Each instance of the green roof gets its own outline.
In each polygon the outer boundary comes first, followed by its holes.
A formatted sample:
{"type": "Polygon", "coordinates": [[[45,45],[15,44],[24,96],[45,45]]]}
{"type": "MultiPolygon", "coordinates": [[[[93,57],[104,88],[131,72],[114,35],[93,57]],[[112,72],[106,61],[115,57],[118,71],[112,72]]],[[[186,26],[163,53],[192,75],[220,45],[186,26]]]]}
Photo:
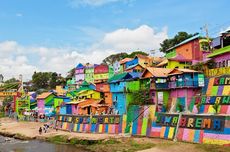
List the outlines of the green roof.
{"type": "Polygon", "coordinates": [[[225,47],[224,47],[214,51],[214,52],[208,55],[207,57],[211,58],[212,57],[226,53],[230,52],[230,45],[225,47]]]}
{"type": "Polygon", "coordinates": [[[129,73],[120,73],[122,74],[117,74],[111,77],[108,81],[108,82],[117,81],[122,79],[129,73]]]}
{"type": "Polygon", "coordinates": [[[81,85],[82,86],[89,86],[89,83],[87,81],[83,81],[81,85]]]}
{"type": "Polygon", "coordinates": [[[82,87],[78,88],[76,92],[79,93],[80,91],[87,90],[94,90],[88,87],[86,87],[80,86],[82,87]]]}

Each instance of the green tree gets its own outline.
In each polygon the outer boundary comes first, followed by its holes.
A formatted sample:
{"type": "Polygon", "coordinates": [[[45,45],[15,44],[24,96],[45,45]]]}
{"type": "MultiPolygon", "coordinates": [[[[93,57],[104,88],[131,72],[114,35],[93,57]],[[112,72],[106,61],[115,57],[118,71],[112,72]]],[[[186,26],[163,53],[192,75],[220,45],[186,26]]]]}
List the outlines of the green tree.
{"type": "Polygon", "coordinates": [[[103,63],[108,65],[112,65],[117,61],[119,61],[127,57],[128,58],[133,58],[137,55],[140,54],[146,56],[150,55],[149,54],[145,52],[141,51],[137,50],[139,51],[135,51],[129,54],[122,52],[124,53],[121,53],[113,54],[107,57],[103,60],[103,63]]]}
{"type": "Polygon", "coordinates": [[[34,90],[43,89],[47,89],[49,88],[49,84],[51,77],[52,73],[50,72],[34,72],[34,73],[32,77],[33,88],[34,90]]]}
{"type": "Polygon", "coordinates": [[[11,104],[13,101],[13,96],[6,96],[3,100],[3,104],[1,108],[0,109],[3,113],[4,111],[4,107],[5,107],[9,108],[11,104]]]}
{"type": "Polygon", "coordinates": [[[16,83],[20,81],[15,78],[11,78],[7,80],[3,83],[9,84],[10,83],[16,83]]]}
{"type": "Polygon", "coordinates": [[[165,39],[160,45],[161,46],[160,51],[165,53],[168,49],[176,45],[177,44],[178,44],[183,41],[194,36],[198,34],[198,33],[193,34],[189,34],[186,32],[178,32],[173,38],[169,39],[165,39]]]}
{"type": "Polygon", "coordinates": [[[68,73],[66,77],[66,79],[70,79],[75,76],[75,68],[72,68],[72,69],[68,71],[68,73]]]}
{"type": "Polygon", "coordinates": [[[141,51],[137,50],[139,51],[135,51],[129,54],[129,55],[126,57],[133,58],[137,55],[140,54],[145,56],[149,56],[149,54],[145,52],[141,51]]]}
{"type": "Polygon", "coordinates": [[[66,81],[65,82],[65,78],[62,77],[61,74],[58,74],[55,72],[51,74],[51,78],[49,84],[50,89],[54,89],[57,87],[55,86],[61,85],[65,85],[66,81]]]}
{"type": "Polygon", "coordinates": [[[49,86],[52,90],[53,89],[55,88],[57,84],[58,74],[55,72],[51,74],[51,77],[49,82],[49,86]]]}
{"type": "Polygon", "coordinates": [[[115,63],[117,61],[119,61],[125,58],[125,56],[126,58],[128,54],[126,53],[116,53],[118,54],[113,54],[107,57],[102,61],[104,64],[111,65],[115,63]]]}

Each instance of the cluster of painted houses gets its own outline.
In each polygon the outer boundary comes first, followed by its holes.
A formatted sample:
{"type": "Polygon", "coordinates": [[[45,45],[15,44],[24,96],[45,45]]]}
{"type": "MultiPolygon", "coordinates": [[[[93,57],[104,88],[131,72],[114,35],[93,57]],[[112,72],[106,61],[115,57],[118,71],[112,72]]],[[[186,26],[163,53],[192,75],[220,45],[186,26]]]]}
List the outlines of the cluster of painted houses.
{"type": "Polygon", "coordinates": [[[125,114],[129,105],[141,105],[152,104],[156,105],[158,112],[164,112],[168,111],[175,112],[188,110],[194,96],[200,95],[203,88],[206,87],[205,78],[215,76],[230,75],[230,32],[226,31],[212,41],[206,38],[202,38],[197,35],[182,42],[167,50],[165,57],[158,57],[146,56],[138,54],[133,58],[125,58],[116,62],[112,65],[98,64],[85,64],[79,63],[75,68],[75,75],[72,79],[68,80],[65,88],[58,86],[55,93],[51,92],[45,92],[35,98],[30,98],[35,100],[30,102],[30,109],[37,109],[39,114],[53,115],[58,113],[63,114],[86,115],[92,114],[96,115],[105,114],[125,114]],[[195,65],[200,65],[203,67],[199,70],[194,70],[195,65]]]}

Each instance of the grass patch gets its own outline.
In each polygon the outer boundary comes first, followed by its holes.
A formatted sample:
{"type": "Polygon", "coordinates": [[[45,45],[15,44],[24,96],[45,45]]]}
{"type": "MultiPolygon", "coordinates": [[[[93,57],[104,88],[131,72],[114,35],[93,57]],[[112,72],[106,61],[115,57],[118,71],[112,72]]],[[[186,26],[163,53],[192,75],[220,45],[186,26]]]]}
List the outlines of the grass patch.
{"type": "Polygon", "coordinates": [[[53,143],[64,144],[68,143],[68,136],[58,135],[57,136],[53,136],[48,138],[48,141],[53,143]]]}
{"type": "Polygon", "coordinates": [[[103,141],[101,144],[97,144],[88,146],[86,148],[91,151],[96,152],[119,152],[134,152],[140,150],[148,149],[153,147],[156,145],[152,143],[137,143],[139,142],[132,140],[134,139],[128,139],[126,138],[125,140],[119,139],[111,139],[103,141]]]}
{"type": "Polygon", "coordinates": [[[0,118],[5,117],[4,112],[0,112],[0,118]]]}
{"type": "Polygon", "coordinates": [[[228,146],[229,147],[225,146],[218,145],[204,144],[198,144],[197,143],[196,148],[201,149],[207,152],[229,152],[230,151],[230,147],[228,146]]]}
{"type": "Polygon", "coordinates": [[[26,140],[31,140],[32,138],[25,136],[19,133],[18,133],[13,136],[15,139],[26,140]]]}
{"type": "Polygon", "coordinates": [[[70,139],[69,143],[73,145],[90,145],[99,144],[103,141],[99,140],[87,140],[81,139],[74,138],[70,139]]]}

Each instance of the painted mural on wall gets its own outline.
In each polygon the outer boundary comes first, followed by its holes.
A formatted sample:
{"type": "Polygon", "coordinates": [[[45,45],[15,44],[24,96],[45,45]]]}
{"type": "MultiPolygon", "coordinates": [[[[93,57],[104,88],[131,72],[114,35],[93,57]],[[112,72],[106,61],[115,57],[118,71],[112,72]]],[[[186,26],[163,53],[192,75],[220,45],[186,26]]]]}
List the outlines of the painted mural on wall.
{"type": "Polygon", "coordinates": [[[99,133],[108,133],[113,134],[126,133],[130,133],[131,135],[135,135],[168,139],[172,140],[175,138],[180,141],[184,141],[198,143],[203,143],[218,144],[222,145],[226,144],[230,144],[230,116],[218,115],[212,115],[182,114],[179,121],[179,114],[155,113],[155,109],[154,104],[150,106],[131,106],[127,115],[112,115],[90,116],[82,116],[60,115],[57,118],[56,127],[59,129],[71,131],[76,132],[99,133]],[[179,127],[176,135],[176,127],[179,122],[179,127]],[[135,111],[135,113],[131,112],[135,111]]]}
{"type": "Polygon", "coordinates": [[[172,139],[176,136],[177,140],[182,141],[192,142],[199,143],[204,143],[219,144],[223,145],[226,144],[230,144],[230,125],[229,127],[230,120],[230,116],[214,115],[182,115],[180,121],[179,118],[179,114],[172,114],[158,113],[157,118],[155,122],[152,122],[152,126],[151,130],[150,137],[156,137],[168,139],[172,139]],[[179,122],[179,126],[177,134],[175,136],[177,123],[179,122]]]}
{"type": "Polygon", "coordinates": [[[230,76],[228,75],[224,75],[224,76],[209,78],[206,79],[205,82],[206,83],[202,90],[202,94],[200,96],[196,96],[192,98],[192,100],[190,104],[190,111],[194,113],[211,113],[226,114],[230,114],[230,76]]]}
{"type": "Polygon", "coordinates": [[[16,98],[16,110],[17,114],[21,116],[25,111],[30,109],[30,96],[29,96],[23,91],[22,91],[20,96],[16,98]]]}
{"type": "Polygon", "coordinates": [[[122,115],[111,115],[91,116],[77,116],[63,115],[59,115],[57,119],[56,127],[60,129],[67,130],[75,132],[79,132],[98,133],[109,133],[113,134],[124,133],[124,132],[126,125],[126,115],[120,116],[122,115]]]}
{"type": "Polygon", "coordinates": [[[228,74],[229,76],[230,72],[230,67],[220,67],[222,68],[209,69],[204,71],[205,75],[209,77],[216,76],[218,76],[228,74]]]}

